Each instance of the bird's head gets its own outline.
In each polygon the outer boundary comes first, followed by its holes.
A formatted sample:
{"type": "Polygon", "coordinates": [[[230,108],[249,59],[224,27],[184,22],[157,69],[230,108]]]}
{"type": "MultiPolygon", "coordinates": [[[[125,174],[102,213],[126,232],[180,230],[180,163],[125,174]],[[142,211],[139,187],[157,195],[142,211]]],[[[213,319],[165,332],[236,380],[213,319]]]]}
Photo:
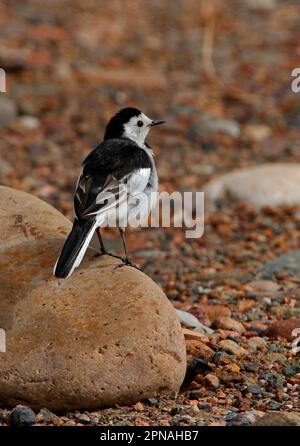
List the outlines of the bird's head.
{"type": "Polygon", "coordinates": [[[153,120],[149,118],[143,113],[139,110],[132,107],[122,109],[113,116],[107,125],[106,130],[104,137],[104,140],[114,138],[126,137],[132,140],[138,144],[144,144],[146,138],[149,132],[150,128],[156,125],[164,123],[166,121],[161,121],[153,120]]]}

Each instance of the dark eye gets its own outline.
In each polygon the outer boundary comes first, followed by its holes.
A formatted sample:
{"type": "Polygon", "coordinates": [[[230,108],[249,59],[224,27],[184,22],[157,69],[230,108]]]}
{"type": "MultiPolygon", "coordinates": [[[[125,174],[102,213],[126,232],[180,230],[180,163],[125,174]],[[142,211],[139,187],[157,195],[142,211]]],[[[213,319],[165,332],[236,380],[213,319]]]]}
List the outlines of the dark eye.
{"type": "Polygon", "coordinates": [[[137,126],[142,127],[144,123],[142,123],[144,122],[140,120],[137,122],[137,126]]]}

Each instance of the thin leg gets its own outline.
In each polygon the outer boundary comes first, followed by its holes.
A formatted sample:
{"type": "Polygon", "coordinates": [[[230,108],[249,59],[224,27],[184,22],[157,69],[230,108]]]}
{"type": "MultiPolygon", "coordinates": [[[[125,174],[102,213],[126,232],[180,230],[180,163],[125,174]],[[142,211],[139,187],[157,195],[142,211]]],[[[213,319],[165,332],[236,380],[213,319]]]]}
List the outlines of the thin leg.
{"type": "Polygon", "coordinates": [[[125,253],[125,259],[123,259],[123,263],[120,264],[115,267],[118,268],[119,268],[123,266],[129,265],[137,269],[140,269],[138,265],[134,264],[129,258],[128,255],[128,251],[125,238],[125,231],[124,229],[119,227],[119,231],[122,239],[124,251],[125,253]]]}
{"type": "Polygon", "coordinates": [[[106,254],[107,252],[104,246],[103,240],[102,239],[100,227],[96,229],[96,231],[98,238],[100,246],[100,249],[102,254],[106,254]]]}
{"type": "Polygon", "coordinates": [[[128,253],[125,237],[125,230],[123,228],[119,228],[119,230],[122,240],[124,250],[125,254],[125,261],[126,263],[130,263],[129,256],[128,258],[128,253]]]}
{"type": "Polygon", "coordinates": [[[94,257],[98,257],[102,255],[109,255],[109,256],[117,258],[123,261],[123,258],[121,257],[108,252],[105,247],[103,242],[101,234],[101,230],[100,227],[96,229],[96,231],[100,246],[100,253],[95,255],[94,257]]]}

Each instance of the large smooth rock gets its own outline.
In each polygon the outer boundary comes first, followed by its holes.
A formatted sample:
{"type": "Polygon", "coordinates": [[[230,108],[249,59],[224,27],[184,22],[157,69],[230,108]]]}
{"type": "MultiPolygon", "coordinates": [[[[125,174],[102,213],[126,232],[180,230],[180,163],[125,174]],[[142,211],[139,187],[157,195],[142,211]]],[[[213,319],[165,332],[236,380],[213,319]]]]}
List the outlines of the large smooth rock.
{"type": "Polygon", "coordinates": [[[183,380],[186,368],[185,345],[182,331],[174,309],[160,288],[142,272],[127,266],[115,270],[116,260],[110,257],[92,258],[91,252],[69,279],[59,280],[52,276],[53,267],[66,235],[70,228],[70,222],[52,207],[40,200],[25,193],[0,186],[0,285],[1,289],[0,310],[0,327],[6,330],[7,344],[5,353],[0,353],[0,404],[8,406],[25,404],[37,409],[43,407],[53,410],[91,409],[114,404],[132,403],[160,392],[174,393],[178,391],[183,380]]]}
{"type": "Polygon", "coordinates": [[[230,172],[217,179],[210,182],[205,186],[204,191],[208,209],[212,209],[214,205],[221,200],[249,202],[258,209],[267,206],[294,205],[300,204],[300,165],[296,164],[280,163],[273,164],[269,163],[262,165],[230,172]]]}

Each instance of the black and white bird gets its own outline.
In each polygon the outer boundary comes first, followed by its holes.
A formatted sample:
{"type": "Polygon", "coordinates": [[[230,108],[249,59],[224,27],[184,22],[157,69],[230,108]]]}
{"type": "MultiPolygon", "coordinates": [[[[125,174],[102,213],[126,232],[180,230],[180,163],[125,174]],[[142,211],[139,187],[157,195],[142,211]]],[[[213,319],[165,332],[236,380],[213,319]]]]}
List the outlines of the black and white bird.
{"type": "Polygon", "coordinates": [[[152,120],[136,108],[129,107],[120,110],[109,122],[106,128],[104,139],[85,159],[77,182],[74,200],[75,217],[72,229],[64,245],[61,253],[55,265],[53,275],[59,278],[68,278],[80,264],[96,230],[99,239],[101,254],[107,254],[101,237],[100,228],[106,226],[110,226],[110,220],[115,219],[117,210],[118,219],[117,224],[122,238],[125,254],[124,264],[131,264],[128,255],[125,239],[125,230],[132,211],[137,212],[136,204],[139,200],[139,195],[148,198],[146,205],[144,198],[140,203],[139,214],[147,217],[155,204],[155,198],[158,187],[158,179],[152,151],[150,147],[145,141],[151,127],[166,122],[152,120]]]}

